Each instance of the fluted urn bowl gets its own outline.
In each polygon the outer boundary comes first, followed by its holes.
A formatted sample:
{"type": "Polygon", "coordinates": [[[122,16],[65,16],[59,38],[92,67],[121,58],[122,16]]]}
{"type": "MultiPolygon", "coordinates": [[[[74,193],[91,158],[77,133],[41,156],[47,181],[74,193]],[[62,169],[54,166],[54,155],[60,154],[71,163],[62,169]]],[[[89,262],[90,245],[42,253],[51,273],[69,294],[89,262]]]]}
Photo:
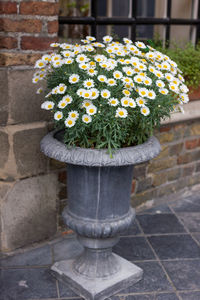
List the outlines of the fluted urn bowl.
{"type": "Polygon", "coordinates": [[[157,156],[160,151],[160,145],[157,139],[152,136],[143,144],[137,146],[122,148],[116,151],[111,159],[106,149],[89,149],[76,147],[72,148],[68,148],[62,141],[63,137],[63,131],[52,131],[41,140],[41,149],[47,156],[67,164],[67,179],[68,205],[64,210],[62,215],[66,225],[76,232],[77,238],[84,248],[83,253],[74,259],[69,259],[55,263],[52,267],[58,278],[65,282],[78,294],[86,299],[104,299],[129,286],[139,281],[142,277],[142,270],[138,267],[112,252],[112,247],[118,242],[120,234],[125,232],[133,221],[135,216],[135,211],[130,205],[130,199],[132,178],[134,170],[134,165],[147,161],[157,156]]]}

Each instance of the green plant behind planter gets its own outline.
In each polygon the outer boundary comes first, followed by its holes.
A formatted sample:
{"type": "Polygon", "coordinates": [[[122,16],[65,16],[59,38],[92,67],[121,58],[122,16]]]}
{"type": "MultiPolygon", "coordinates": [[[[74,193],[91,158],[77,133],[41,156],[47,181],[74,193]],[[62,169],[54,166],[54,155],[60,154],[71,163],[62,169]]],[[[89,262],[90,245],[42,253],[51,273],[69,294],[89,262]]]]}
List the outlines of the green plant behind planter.
{"type": "Polygon", "coordinates": [[[164,48],[163,49],[162,44],[163,43],[158,40],[154,40],[156,41],[149,41],[150,45],[163,53],[167,55],[177,63],[178,67],[182,70],[186,85],[190,87],[193,90],[199,87],[200,83],[200,44],[199,44],[195,47],[192,43],[188,43],[185,47],[181,47],[177,44],[172,42],[172,46],[169,48],[164,48]]]}
{"type": "MultiPolygon", "coordinates": [[[[95,42],[95,38],[87,36],[81,45],[77,45],[53,43],[51,46],[57,49],[57,51],[43,56],[34,67],[41,69],[33,75],[33,84],[45,79],[47,83],[47,91],[46,100],[42,105],[43,109],[52,110],[56,128],[64,129],[64,141],[67,146],[77,146],[87,148],[107,148],[111,157],[114,149],[141,144],[145,142],[153,133],[154,128],[158,127],[162,119],[170,116],[177,106],[188,102],[187,88],[177,64],[167,56],[141,42],[134,43],[128,39],[124,38],[122,43],[112,41],[112,37],[105,36],[102,43],[95,42]]],[[[38,93],[42,92],[39,87],[38,93]]]]}

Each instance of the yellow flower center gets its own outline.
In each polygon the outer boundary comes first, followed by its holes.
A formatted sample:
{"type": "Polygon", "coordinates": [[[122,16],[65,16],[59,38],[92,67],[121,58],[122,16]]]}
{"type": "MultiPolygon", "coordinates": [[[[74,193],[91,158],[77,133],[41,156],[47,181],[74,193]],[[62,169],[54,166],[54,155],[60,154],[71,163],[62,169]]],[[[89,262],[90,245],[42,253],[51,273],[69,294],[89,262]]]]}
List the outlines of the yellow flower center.
{"type": "Polygon", "coordinates": [[[124,115],[124,112],[123,111],[119,111],[119,115],[122,116],[124,115]]]}
{"type": "Polygon", "coordinates": [[[91,104],[87,102],[85,104],[86,108],[87,107],[91,104]]]}
{"type": "Polygon", "coordinates": [[[76,116],[75,112],[74,114],[73,112],[71,115],[72,118],[75,118],[76,116]]]}
{"type": "Polygon", "coordinates": [[[92,93],[92,96],[96,96],[96,92],[94,90],[92,93]]]}
{"type": "Polygon", "coordinates": [[[145,109],[142,110],[144,114],[145,113],[148,111],[145,109]]]}
{"type": "Polygon", "coordinates": [[[147,93],[144,91],[142,91],[141,94],[144,95],[147,93]]]}
{"type": "Polygon", "coordinates": [[[90,111],[88,112],[93,113],[94,111],[94,109],[92,108],[88,110],[90,111]]]}
{"type": "Polygon", "coordinates": [[[147,94],[151,97],[154,95],[152,94],[154,93],[150,92],[147,94]]]}
{"type": "Polygon", "coordinates": [[[58,114],[57,117],[58,118],[60,119],[62,117],[61,114],[58,114]]]}
{"type": "Polygon", "coordinates": [[[89,93],[85,93],[85,97],[89,97],[89,93]]]}
{"type": "Polygon", "coordinates": [[[105,97],[108,95],[105,91],[103,94],[104,98],[105,97]]]}
{"type": "Polygon", "coordinates": [[[87,82],[87,86],[91,86],[93,84],[91,82],[87,82]]]}
{"type": "Polygon", "coordinates": [[[72,120],[68,120],[68,124],[71,125],[73,124],[72,120]]]}
{"type": "Polygon", "coordinates": [[[80,57],[79,59],[80,61],[84,61],[84,57],[80,57]]]}
{"type": "Polygon", "coordinates": [[[60,87],[60,91],[63,91],[64,89],[64,87],[60,87]]]}
{"type": "Polygon", "coordinates": [[[88,122],[90,120],[88,119],[90,118],[86,117],[84,118],[85,122],[88,122]]]}
{"type": "Polygon", "coordinates": [[[125,100],[124,103],[126,105],[128,105],[128,100],[125,100]]]}
{"type": "Polygon", "coordinates": [[[52,105],[50,104],[49,103],[48,108],[52,108],[52,105]]]}
{"type": "Polygon", "coordinates": [[[143,104],[144,103],[143,100],[139,100],[139,104],[143,104]]]}
{"type": "Polygon", "coordinates": [[[61,106],[64,107],[65,107],[65,103],[62,103],[61,106]]]}
{"type": "Polygon", "coordinates": [[[72,77],[72,81],[75,82],[77,81],[77,78],[74,77],[73,79],[72,77]]]}
{"type": "Polygon", "coordinates": [[[116,102],[117,101],[113,100],[112,99],[111,104],[115,104],[116,102]]]}
{"type": "Polygon", "coordinates": [[[41,61],[39,64],[39,66],[43,66],[44,65],[41,61]]]}

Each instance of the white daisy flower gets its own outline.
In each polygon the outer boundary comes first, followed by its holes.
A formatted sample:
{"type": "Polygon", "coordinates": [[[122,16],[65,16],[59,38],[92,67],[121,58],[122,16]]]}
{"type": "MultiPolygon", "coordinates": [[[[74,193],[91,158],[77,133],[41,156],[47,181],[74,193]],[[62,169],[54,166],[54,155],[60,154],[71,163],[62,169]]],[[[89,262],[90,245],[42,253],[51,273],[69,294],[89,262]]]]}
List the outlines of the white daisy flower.
{"type": "Polygon", "coordinates": [[[63,113],[60,111],[58,111],[54,113],[54,119],[57,120],[61,120],[63,117],[63,113]]]}
{"type": "Polygon", "coordinates": [[[68,105],[69,104],[73,101],[73,98],[69,95],[67,95],[63,97],[61,101],[65,101],[68,105]]]}
{"type": "Polygon", "coordinates": [[[169,89],[174,92],[177,93],[179,92],[179,90],[178,86],[170,82],[169,85],[169,89]]]}
{"type": "Polygon", "coordinates": [[[58,108],[62,109],[66,107],[68,103],[64,100],[63,99],[59,101],[58,104],[58,108]]]}
{"type": "Polygon", "coordinates": [[[189,99],[188,95],[184,93],[183,93],[181,94],[180,95],[180,99],[181,99],[183,103],[188,103],[189,99]]]}
{"type": "Polygon", "coordinates": [[[40,80],[39,76],[35,76],[34,78],[33,76],[32,83],[36,84],[37,82],[38,84],[39,79],[40,80]]]}
{"type": "Polygon", "coordinates": [[[128,114],[127,110],[124,108],[117,108],[116,113],[116,115],[114,116],[122,118],[126,118],[128,114]]]}
{"type": "Polygon", "coordinates": [[[82,121],[87,124],[91,122],[92,121],[92,117],[90,115],[86,114],[85,113],[82,117],[82,121]]]}
{"type": "Polygon", "coordinates": [[[166,73],[165,76],[166,79],[170,82],[174,80],[174,76],[170,73],[166,73]]]}
{"type": "Polygon", "coordinates": [[[127,44],[132,44],[132,41],[131,40],[127,38],[123,38],[124,43],[127,44]]]}
{"type": "Polygon", "coordinates": [[[93,69],[95,68],[91,68],[87,70],[87,73],[88,75],[93,77],[93,76],[97,75],[97,70],[93,69]]]}
{"type": "Polygon", "coordinates": [[[67,64],[68,65],[73,63],[75,61],[71,58],[68,58],[63,60],[63,64],[67,64]]]}
{"type": "Polygon", "coordinates": [[[171,59],[169,62],[170,64],[173,68],[177,68],[177,64],[173,61],[171,59]]]}
{"type": "Polygon", "coordinates": [[[179,74],[178,73],[178,78],[183,82],[185,82],[184,78],[179,74]]]}
{"type": "Polygon", "coordinates": [[[159,91],[161,94],[166,95],[167,95],[169,91],[165,88],[160,88],[159,91]]]}
{"type": "Polygon", "coordinates": [[[52,63],[53,62],[60,61],[62,59],[61,55],[57,54],[53,54],[51,58],[52,63]]]}
{"type": "Polygon", "coordinates": [[[113,78],[108,78],[107,81],[108,86],[115,86],[117,84],[115,79],[113,78]]]}
{"type": "Polygon", "coordinates": [[[46,101],[42,103],[41,108],[46,110],[50,110],[54,108],[54,102],[50,101],[46,101]]]}
{"type": "Polygon", "coordinates": [[[94,81],[91,79],[87,80],[86,79],[83,83],[83,86],[86,88],[90,88],[94,87],[94,81]]]}
{"type": "Polygon", "coordinates": [[[135,43],[137,47],[144,49],[146,48],[146,46],[143,42],[139,42],[139,41],[135,43]]]}
{"type": "Polygon", "coordinates": [[[107,82],[107,80],[106,76],[102,75],[100,75],[96,78],[101,82],[107,82]]]}
{"type": "Polygon", "coordinates": [[[145,57],[148,59],[154,59],[155,57],[155,53],[151,51],[149,51],[149,52],[145,54],[145,57]]]}
{"type": "Polygon", "coordinates": [[[47,98],[51,96],[52,92],[49,92],[46,96],[45,94],[45,98],[47,98]]]}
{"type": "Polygon", "coordinates": [[[69,79],[69,83],[74,84],[78,82],[79,80],[79,75],[77,74],[73,74],[71,75],[70,75],[69,79]]]}
{"type": "Polygon", "coordinates": [[[89,69],[89,65],[85,63],[80,63],[79,66],[80,69],[84,70],[88,70],[89,69]]]}
{"type": "Polygon", "coordinates": [[[82,106],[82,107],[86,108],[90,106],[91,104],[92,106],[92,102],[89,100],[84,100],[82,106]]]}
{"type": "Polygon", "coordinates": [[[86,36],[86,39],[91,42],[95,41],[97,39],[95,37],[91,36],[86,36]]]}
{"type": "Polygon", "coordinates": [[[94,47],[90,45],[86,45],[85,47],[88,52],[92,52],[96,49],[94,47]]]}
{"type": "Polygon", "coordinates": [[[105,89],[101,91],[101,97],[107,99],[109,98],[111,94],[109,90],[105,89]]]}
{"type": "Polygon", "coordinates": [[[163,81],[161,80],[156,80],[156,86],[160,88],[163,88],[165,85],[163,81]]]}
{"type": "Polygon", "coordinates": [[[155,71],[154,74],[159,78],[163,78],[164,76],[162,72],[160,71],[155,71]]]}
{"type": "Polygon", "coordinates": [[[91,91],[89,90],[84,90],[82,96],[83,98],[87,99],[91,98],[91,91]]]}
{"type": "Polygon", "coordinates": [[[50,62],[51,60],[51,56],[47,54],[46,54],[42,56],[42,60],[46,63],[50,62]]]}
{"type": "Polygon", "coordinates": [[[131,93],[129,90],[125,89],[126,90],[122,90],[122,93],[127,97],[129,97],[131,93]]]}
{"type": "Polygon", "coordinates": [[[51,47],[55,48],[60,46],[60,43],[51,43],[50,46],[51,47]]]}
{"type": "Polygon", "coordinates": [[[58,94],[58,87],[56,87],[52,89],[51,94],[54,94],[52,95],[57,94],[58,94]]]}
{"type": "Polygon", "coordinates": [[[186,85],[182,84],[180,87],[181,92],[184,93],[190,92],[189,91],[189,90],[186,85]]]}
{"type": "Polygon", "coordinates": [[[64,94],[67,88],[68,87],[64,84],[58,84],[60,85],[56,88],[58,89],[57,92],[59,94],[64,94]]]}
{"type": "Polygon", "coordinates": [[[78,112],[74,110],[75,111],[70,111],[68,117],[72,119],[77,120],[79,116],[79,113],[78,112]]]}
{"type": "Polygon", "coordinates": [[[43,88],[41,87],[37,89],[36,94],[41,94],[43,92],[43,88]]]}
{"type": "Polygon", "coordinates": [[[63,65],[63,61],[61,60],[57,60],[52,63],[52,64],[54,68],[57,68],[63,65]]]}
{"type": "Polygon", "coordinates": [[[141,97],[147,97],[148,93],[148,90],[145,88],[139,88],[138,92],[141,97]]]}
{"type": "Polygon", "coordinates": [[[130,98],[129,99],[129,107],[134,108],[136,107],[136,103],[135,103],[134,99],[130,98]]]}
{"type": "Polygon", "coordinates": [[[70,118],[67,118],[65,121],[65,126],[71,128],[69,127],[73,127],[75,124],[75,120],[70,118]]]}
{"type": "Polygon", "coordinates": [[[92,115],[96,114],[97,110],[97,107],[92,104],[86,108],[86,110],[87,114],[92,115]]]}
{"type": "Polygon", "coordinates": [[[123,97],[121,100],[121,105],[124,107],[128,107],[129,106],[129,102],[130,98],[128,97],[123,97]]]}
{"type": "Polygon", "coordinates": [[[103,39],[104,44],[105,43],[109,43],[114,39],[112,37],[107,35],[108,36],[104,36],[103,39]]]}
{"type": "Polygon", "coordinates": [[[156,71],[155,67],[151,65],[150,65],[148,69],[151,73],[155,73],[156,71]]]}
{"type": "Polygon", "coordinates": [[[91,99],[95,99],[99,97],[99,91],[95,88],[93,88],[90,90],[91,94],[91,99]]]}
{"type": "Polygon", "coordinates": [[[70,58],[74,56],[74,53],[68,50],[64,51],[62,51],[62,55],[66,58],[70,58]]]}
{"type": "Polygon", "coordinates": [[[138,83],[143,83],[144,79],[144,77],[140,75],[136,75],[135,77],[134,75],[134,81],[138,83]]]}
{"type": "Polygon", "coordinates": [[[73,45],[65,43],[61,43],[63,44],[60,44],[60,48],[62,49],[66,49],[66,50],[74,48],[73,47],[73,45]]]}
{"type": "Polygon", "coordinates": [[[145,77],[143,81],[144,84],[148,86],[150,86],[152,83],[152,79],[148,77],[145,77]]]}
{"type": "Polygon", "coordinates": [[[170,66],[168,62],[162,62],[161,67],[163,70],[168,70],[166,71],[170,70],[170,66]]]}
{"type": "Polygon", "coordinates": [[[110,98],[108,101],[108,103],[112,106],[116,106],[120,103],[119,102],[117,98],[110,98]]]}
{"type": "Polygon", "coordinates": [[[174,77],[173,81],[171,82],[174,84],[178,86],[180,84],[180,80],[179,79],[174,77]]]}
{"type": "Polygon", "coordinates": [[[76,93],[77,95],[81,97],[82,96],[83,96],[84,91],[86,90],[82,88],[80,89],[78,89],[76,93]]]}
{"type": "Polygon", "coordinates": [[[106,60],[106,57],[103,55],[96,55],[94,59],[95,59],[96,62],[100,63],[106,60]]]}
{"type": "Polygon", "coordinates": [[[118,71],[114,71],[113,73],[113,77],[116,79],[121,79],[123,76],[122,72],[118,71]]]}
{"type": "Polygon", "coordinates": [[[87,56],[83,54],[79,54],[76,58],[75,60],[79,63],[84,63],[88,61],[89,60],[87,56]]]}
{"type": "Polygon", "coordinates": [[[157,51],[155,52],[156,58],[158,61],[162,61],[164,58],[164,56],[161,52],[157,51]]]}
{"type": "Polygon", "coordinates": [[[122,80],[123,83],[127,84],[131,84],[132,83],[132,79],[128,77],[123,77],[122,80]]]}
{"type": "Polygon", "coordinates": [[[151,99],[155,99],[156,97],[156,93],[152,90],[148,90],[148,92],[146,96],[147,98],[151,99]]]}
{"type": "Polygon", "coordinates": [[[146,100],[140,97],[139,96],[136,100],[137,105],[140,107],[144,107],[146,103],[146,100]]]}
{"type": "Polygon", "coordinates": [[[148,107],[144,106],[145,107],[141,107],[140,112],[145,116],[149,115],[150,113],[150,111],[148,107]]]}

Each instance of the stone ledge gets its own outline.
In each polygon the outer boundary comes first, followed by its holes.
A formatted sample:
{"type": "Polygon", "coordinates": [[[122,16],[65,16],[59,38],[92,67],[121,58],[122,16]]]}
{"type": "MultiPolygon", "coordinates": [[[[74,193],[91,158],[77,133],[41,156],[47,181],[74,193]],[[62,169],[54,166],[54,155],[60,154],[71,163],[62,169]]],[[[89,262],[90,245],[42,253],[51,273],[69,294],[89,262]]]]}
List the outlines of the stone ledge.
{"type": "Polygon", "coordinates": [[[182,122],[192,120],[199,119],[200,117],[200,100],[195,100],[197,101],[192,101],[184,105],[183,104],[184,113],[174,113],[172,114],[170,119],[169,119],[164,120],[160,123],[164,125],[169,124],[182,122]]]}

